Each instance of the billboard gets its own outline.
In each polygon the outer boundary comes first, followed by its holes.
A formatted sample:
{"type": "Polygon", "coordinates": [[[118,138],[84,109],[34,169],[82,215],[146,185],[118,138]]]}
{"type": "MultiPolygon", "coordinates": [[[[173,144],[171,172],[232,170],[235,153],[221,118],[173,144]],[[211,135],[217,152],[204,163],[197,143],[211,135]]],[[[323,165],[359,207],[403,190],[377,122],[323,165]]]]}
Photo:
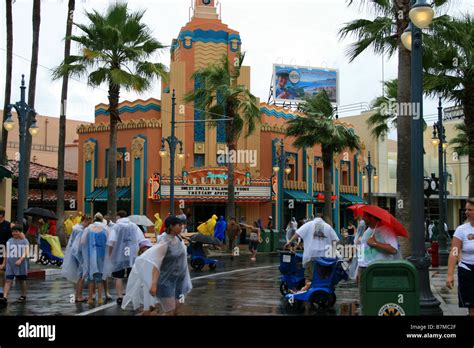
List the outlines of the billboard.
{"type": "Polygon", "coordinates": [[[311,67],[279,65],[274,64],[273,76],[274,80],[274,100],[282,102],[301,102],[305,96],[315,95],[322,90],[326,91],[332,103],[338,103],[338,70],[334,69],[328,69],[311,67]]]}

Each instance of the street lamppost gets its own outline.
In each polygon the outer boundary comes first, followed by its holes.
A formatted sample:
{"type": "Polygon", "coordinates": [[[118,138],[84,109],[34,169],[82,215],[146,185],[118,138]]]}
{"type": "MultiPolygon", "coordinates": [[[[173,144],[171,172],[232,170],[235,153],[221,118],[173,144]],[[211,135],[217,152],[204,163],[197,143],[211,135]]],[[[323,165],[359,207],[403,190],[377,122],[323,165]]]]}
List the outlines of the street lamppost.
{"type": "Polygon", "coordinates": [[[183,145],[182,141],[178,139],[175,135],[175,112],[176,102],[175,91],[173,88],[172,99],[171,127],[171,136],[167,137],[168,138],[162,137],[162,145],[159,154],[163,159],[167,154],[165,147],[165,142],[168,143],[170,153],[170,215],[175,215],[174,198],[174,178],[175,160],[176,148],[179,143],[180,147],[180,152],[178,155],[178,159],[184,159],[185,156],[183,152],[183,145]]]}
{"type": "Polygon", "coordinates": [[[43,207],[44,195],[44,187],[47,182],[47,174],[43,172],[40,172],[38,176],[38,181],[40,185],[41,189],[41,207],[43,207]]]}
{"type": "Polygon", "coordinates": [[[27,194],[26,190],[28,178],[26,176],[26,166],[29,161],[26,158],[26,140],[27,118],[31,112],[33,115],[33,121],[29,129],[31,136],[37,135],[40,129],[37,127],[35,118],[36,114],[35,110],[28,105],[25,100],[26,89],[24,75],[22,75],[21,86],[20,85],[21,95],[20,101],[6,106],[7,118],[4,123],[4,128],[8,131],[13,130],[15,125],[11,113],[12,107],[16,111],[19,121],[20,154],[18,189],[17,218],[18,223],[23,223],[23,211],[27,204],[27,194]]]}
{"type": "Polygon", "coordinates": [[[442,112],[441,96],[439,96],[438,111],[438,121],[434,123],[432,141],[433,145],[438,146],[438,163],[439,179],[438,183],[439,197],[439,214],[438,231],[439,253],[439,264],[442,266],[447,266],[448,258],[449,255],[447,241],[447,237],[445,229],[447,211],[446,207],[447,199],[447,190],[446,155],[446,150],[448,146],[445,135],[445,130],[443,125],[442,112]]]}
{"type": "MultiPolygon", "coordinates": [[[[378,178],[376,170],[376,167],[372,165],[370,151],[368,153],[368,162],[366,166],[364,168],[368,178],[368,203],[372,205],[372,170],[374,173],[374,179],[378,178]]],[[[366,175],[363,175],[363,179],[365,180],[366,175]]]]}
{"type": "Polygon", "coordinates": [[[434,13],[430,5],[427,4],[425,0],[418,0],[412,3],[412,7],[409,13],[412,24],[411,28],[411,39],[406,39],[410,33],[406,32],[405,39],[402,41],[404,45],[411,41],[411,47],[404,46],[408,49],[411,49],[411,94],[412,106],[417,104],[419,112],[418,117],[412,117],[411,126],[411,221],[412,256],[408,260],[413,263],[419,272],[420,290],[420,315],[442,315],[442,311],[440,308],[440,303],[433,295],[431,291],[429,273],[430,259],[426,254],[424,239],[424,224],[425,220],[424,203],[424,179],[423,156],[423,116],[422,100],[423,96],[422,83],[423,72],[422,61],[422,34],[421,29],[428,27],[433,19],[434,13]]]}
{"type": "Polygon", "coordinates": [[[278,192],[277,203],[278,207],[277,211],[278,221],[278,226],[276,226],[279,232],[279,238],[280,244],[284,243],[284,225],[283,221],[284,191],[284,173],[288,175],[291,173],[291,168],[289,167],[289,163],[287,155],[285,154],[284,147],[283,139],[279,140],[280,149],[280,153],[273,168],[273,171],[278,174],[278,192]]]}

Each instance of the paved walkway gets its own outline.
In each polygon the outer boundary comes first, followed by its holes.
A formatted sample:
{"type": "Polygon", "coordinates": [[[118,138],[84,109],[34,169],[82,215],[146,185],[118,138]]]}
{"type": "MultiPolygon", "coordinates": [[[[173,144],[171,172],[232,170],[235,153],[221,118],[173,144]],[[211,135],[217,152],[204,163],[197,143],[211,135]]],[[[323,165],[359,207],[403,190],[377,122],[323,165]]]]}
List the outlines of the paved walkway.
{"type": "Polygon", "coordinates": [[[459,308],[458,302],[457,285],[457,272],[455,272],[455,287],[452,289],[448,289],[445,284],[446,284],[447,274],[447,266],[442,266],[434,268],[430,268],[430,272],[431,286],[432,292],[437,299],[441,302],[441,308],[445,316],[448,315],[462,316],[467,315],[468,311],[464,308],[459,308]]]}

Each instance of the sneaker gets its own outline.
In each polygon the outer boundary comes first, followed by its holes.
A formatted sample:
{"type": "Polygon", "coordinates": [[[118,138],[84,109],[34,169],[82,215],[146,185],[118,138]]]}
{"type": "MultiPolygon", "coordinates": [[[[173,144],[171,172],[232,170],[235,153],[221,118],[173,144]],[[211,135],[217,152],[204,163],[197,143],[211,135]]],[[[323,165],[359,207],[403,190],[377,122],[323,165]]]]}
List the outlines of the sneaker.
{"type": "Polygon", "coordinates": [[[94,301],[95,303],[94,299],[88,299],[87,302],[87,304],[91,306],[94,305],[94,301]]]}
{"type": "Polygon", "coordinates": [[[103,305],[104,304],[104,300],[103,299],[99,299],[98,301],[98,305],[103,305]]]}

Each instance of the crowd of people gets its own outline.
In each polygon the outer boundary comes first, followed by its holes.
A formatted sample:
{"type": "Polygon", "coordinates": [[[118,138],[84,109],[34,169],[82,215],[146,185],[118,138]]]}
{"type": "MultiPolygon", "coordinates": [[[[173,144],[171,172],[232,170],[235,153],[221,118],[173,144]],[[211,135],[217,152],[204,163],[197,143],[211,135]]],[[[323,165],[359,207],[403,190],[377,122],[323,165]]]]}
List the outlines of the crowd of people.
{"type": "MultiPolygon", "coordinates": [[[[177,216],[167,216],[164,222],[156,215],[155,231],[162,231],[153,245],[140,228],[128,219],[126,211],[117,212],[116,223],[98,213],[92,217],[80,214],[74,218],[70,216],[65,222],[66,233],[69,237],[61,274],[75,284],[75,301],[101,305],[112,298],[109,292],[107,280],[113,277],[117,299],[116,303],[124,308],[131,303],[135,309],[143,305],[145,315],[159,312],[168,315],[177,314],[181,301],[192,289],[187,260],[186,248],[181,235],[187,228],[186,216],[181,210],[177,216]],[[126,289],[123,282],[128,277],[126,289]],[[86,284],[87,296],[83,296],[86,284]]],[[[356,214],[357,223],[350,222],[340,237],[322,216],[312,217],[299,223],[292,217],[286,228],[286,241],[285,248],[302,249],[306,283],[302,291],[307,290],[311,285],[314,270],[313,265],[316,258],[326,257],[329,250],[339,243],[354,245],[360,251],[352,258],[349,270],[351,278],[358,282],[369,265],[378,260],[396,260],[402,257],[396,233],[377,216],[367,212],[356,214]]],[[[20,285],[21,295],[16,302],[22,303],[26,301],[29,249],[31,238],[25,237],[23,224],[13,224],[5,220],[5,210],[0,206],[0,246],[7,250],[21,250],[14,253],[0,255],[0,307],[5,307],[14,278],[20,285]]],[[[458,284],[459,306],[468,308],[470,316],[474,313],[474,199],[468,199],[466,206],[466,222],[458,227],[453,236],[448,268],[447,287],[454,288],[454,271],[458,263],[458,284]]],[[[227,223],[224,218],[214,215],[198,227],[199,233],[210,235],[226,243],[228,252],[232,253],[243,230],[247,230],[251,261],[255,261],[263,227],[260,219],[249,225],[232,217],[227,223]]],[[[43,227],[46,223],[38,219],[32,225],[38,229],[36,233],[47,233],[53,224],[43,227]]],[[[271,215],[268,220],[267,227],[274,227],[271,215]]]]}

